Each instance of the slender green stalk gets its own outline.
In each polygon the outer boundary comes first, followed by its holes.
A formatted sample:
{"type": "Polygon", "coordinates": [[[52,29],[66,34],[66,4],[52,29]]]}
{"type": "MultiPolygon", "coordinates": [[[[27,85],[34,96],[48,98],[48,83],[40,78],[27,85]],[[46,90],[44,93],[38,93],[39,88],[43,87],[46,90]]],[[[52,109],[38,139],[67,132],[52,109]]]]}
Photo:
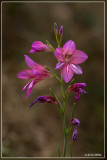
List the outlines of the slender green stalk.
{"type": "Polygon", "coordinates": [[[65,99],[63,87],[63,80],[61,75],[60,88],[61,86],[61,91],[63,99],[64,101],[65,99]]]}
{"type": "Polygon", "coordinates": [[[71,142],[70,145],[70,157],[72,157],[72,153],[71,142]]]}
{"type": "Polygon", "coordinates": [[[63,153],[63,157],[67,156],[66,155],[66,147],[67,143],[66,130],[65,116],[66,106],[66,102],[63,88],[63,80],[61,75],[61,84],[60,82],[61,91],[64,103],[63,114],[63,118],[62,116],[63,120],[63,124],[64,136],[64,142],[63,153]]]}
{"type": "Polygon", "coordinates": [[[67,156],[66,155],[66,150],[67,140],[64,136],[64,144],[63,157],[67,156]]]}

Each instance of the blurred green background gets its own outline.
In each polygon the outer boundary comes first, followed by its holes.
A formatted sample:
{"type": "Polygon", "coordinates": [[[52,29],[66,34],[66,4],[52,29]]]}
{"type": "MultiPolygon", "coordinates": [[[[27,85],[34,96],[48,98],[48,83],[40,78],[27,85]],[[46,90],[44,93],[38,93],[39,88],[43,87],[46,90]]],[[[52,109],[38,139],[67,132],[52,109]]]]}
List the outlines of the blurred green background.
{"type": "MultiPolygon", "coordinates": [[[[41,65],[48,66],[54,71],[57,61],[52,53],[37,53],[31,54],[29,51],[33,42],[40,39],[44,44],[46,39],[55,47],[57,47],[53,31],[53,25],[55,21],[59,26],[64,25],[64,34],[62,44],[71,39],[71,40],[75,41],[77,49],[81,50],[88,54],[89,58],[85,63],[81,64],[83,71],[83,75],[74,75],[75,82],[83,82],[87,83],[87,87],[85,89],[88,93],[88,95],[81,95],[80,101],[76,102],[75,115],[81,122],[78,128],[79,139],[73,143],[72,138],[72,133],[68,140],[67,151],[67,155],[69,158],[69,144],[72,143],[72,147],[73,157],[83,157],[88,153],[100,153],[103,157],[104,151],[104,102],[104,30],[104,3],[10,3],[2,2],[2,44],[3,42],[2,50],[3,74],[2,72],[3,98],[2,113],[3,123],[2,130],[3,134],[2,138],[3,144],[3,156],[9,157],[13,156],[14,157],[58,157],[57,149],[60,144],[62,155],[63,147],[63,131],[61,118],[56,105],[52,104],[40,104],[38,103],[29,110],[29,104],[35,100],[39,95],[50,95],[48,88],[52,88],[61,101],[60,89],[55,79],[51,78],[42,81],[35,86],[27,100],[25,100],[25,96],[26,92],[22,92],[21,90],[27,82],[27,80],[17,79],[17,73],[27,68],[24,59],[25,54],[41,65]]],[[[73,103],[75,102],[74,98],[75,94],[71,93],[69,97],[68,103],[66,107],[66,123],[68,126],[73,103]]],[[[59,76],[59,71],[55,71],[59,76]]],[[[65,89],[67,86],[65,83],[64,85],[65,89]]]]}

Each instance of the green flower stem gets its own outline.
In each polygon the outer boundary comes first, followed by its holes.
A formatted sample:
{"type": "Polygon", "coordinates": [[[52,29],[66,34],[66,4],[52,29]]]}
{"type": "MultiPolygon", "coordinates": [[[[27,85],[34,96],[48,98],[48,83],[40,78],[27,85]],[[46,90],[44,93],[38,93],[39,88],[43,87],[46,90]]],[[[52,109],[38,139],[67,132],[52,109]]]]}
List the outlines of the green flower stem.
{"type": "MultiPolygon", "coordinates": [[[[63,83],[62,74],[61,76],[60,85],[62,96],[64,102],[64,106],[62,119],[63,123],[64,137],[64,142],[63,153],[63,157],[67,156],[66,155],[66,148],[67,142],[66,129],[65,116],[66,106],[66,102],[67,98],[65,98],[65,96],[63,87],[63,83]]],[[[58,42],[57,40],[58,48],[60,48],[60,44],[58,42]]]]}
{"type": "Polygon", "coordinates": [[[65,157],[66,153],[66,148],[67,142],[67,138],[64,137],[64,148],[63,153],[63,157],[65,157]]]}
{"type": "Polygon", "coordinates": [[[70,145],[70,157],[72,157],[72,153],[71,142],[70,145]]]}
{"type": "Polygon", "coordinates": [[[63,99],[64,101],[65,99],[65,97],[63,87],[63,80],[61,75],[60,88],[61,86],[61,91],[63,99]]]}
{"type": "Polygon", "coordinates": [[[64,137],[64,142],[63,153],[63,157],[67,156],[66,155],[66,147],[67,143],[66,130],[65,116],[66,106],[66,102],[63,88],[63,80],[61,75],[61,84],[60,82],[61,91],[64,103],[63,114],[62,121],[63,119],[63,123],[64,137]]]}
{"type": "Polygon", "coordinates": [[[65,110],[64,108],[64,112],[63,123],[64,135],[64,142],[63,153],[63,157],[67,156],[66,155],[66,150],[67,140],[66,133],[66,129],[65,116],[65,110]]]}

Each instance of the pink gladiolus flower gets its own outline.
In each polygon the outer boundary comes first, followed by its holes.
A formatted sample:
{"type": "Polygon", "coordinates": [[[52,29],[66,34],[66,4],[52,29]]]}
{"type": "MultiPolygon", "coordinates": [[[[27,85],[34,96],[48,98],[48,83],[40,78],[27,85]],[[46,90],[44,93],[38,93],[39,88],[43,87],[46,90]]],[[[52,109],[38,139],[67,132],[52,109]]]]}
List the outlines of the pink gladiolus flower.
{"type": "Polygon", "coordinates": [[[54,53],[55,56],[60,62],[56,64],[56,68],[54,69],[61,69],[61,73],[63,78],[66,83],[68,83],[72,78],[75,72],[75,74],[82,74],[82,69],[79,65],[78,67],[78,64],[82,63],[87,60],[88,57],[87,54],[82,51],[78,50],[76,50],[75,42],[71,40],[67,41],[64,45],[63,48],[56,48],[55,52],[54,53]]]}
{"type": "Polygon", "coordinates": [[[49,96],[39,96],[32,104],[31,103],[29,107],[33,107],[31,106],[33,105],[37,102],[42,103],[50,103],[59,104],[57,102],[53,97],[49,96]]]}
{"type": "Polygon", "coordinates": [[[82,89],[86,87],[86,83],[74,83],[74,85],[73,83],[69,89],[69,93],[70,92],[74,91],[76,94],[76,95],[75,99],[78,100],[79,100],[80,96],[80,92],[82,95],[83,93],[87,94],[88,93],[84,90],[82,89]]]}
{"type": "Polygon", "coordinates": [[[51,47],[45,44],[44,44],[40,41],[36,41],[32,44],[32,48],[29,53],[42,52],[52,52],[52,51],[51,47]]]}
{"type": "Polygon", "coordinates": [[[31,69],[27,69],[18,73],[17,76],[17,78],[24,79],[28,79],[35,78],[27,84],[22,90],[23,92],[26,88],[27,89],[26,94],[26,98],[28,97],[32,90],[35,84],[42,80],[43,80],[51,76],[51,75],[48,70],[47,70],[42,66],[36,63],[26,55],[25,56],[25,61],[26,65],[31,69]]]}

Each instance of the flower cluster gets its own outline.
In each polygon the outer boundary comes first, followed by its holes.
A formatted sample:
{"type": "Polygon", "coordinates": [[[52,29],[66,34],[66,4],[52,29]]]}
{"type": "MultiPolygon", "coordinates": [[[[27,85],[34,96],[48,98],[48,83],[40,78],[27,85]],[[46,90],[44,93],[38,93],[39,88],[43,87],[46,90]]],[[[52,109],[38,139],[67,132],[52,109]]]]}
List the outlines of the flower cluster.
{"type": "MultiPolygon", "coordinates": [[[[77,64],[80,64],[86,61],[88,57],[87,54],[80,50],[76,49],[75,41],[69,40],[61,47],[60,45],[62,41],[63,33],[63,26],[61,26],[59,30],[57,25],[55,22],[54,27],[54,32],[56,40],[58,46],[55,50],[53,47],[47,40],[47,43],[45,44],[40,41],[36,41],[32,44],[31,51],[30,49],[29,53],[44,52],[52,52],[57,60],[56,66],[55,68],[56,70],[60,69],[63,80],[67,83],[71,81],[75,73],[76,74],[81,74],[83,73],[82,68],[77,64]]],[[[30,83],[29,81],[22,90],[23,92],[26,88],[26,98],[28,98],[28,97],[36,83],[37,83],[48,78],[52,76],[56,78],[60,83],[62,89],[62,79],[60,80],[58,76],[55,74],[49,69],[35,62],[30,58],[26,55],[25,56],[25,62],[28,67],[28,69],[22,71],[17,74],[17,78],[29,80],[27,79],[30,79],[30,83]]],[[[36,103],[38,102],[41,103],[51,103],[56,104],[60,106],[60,110],[63,115],[65,115],[65,110],[59,102],[58,98],[53,94],[52,95],[52,96],[47,95],[43,96],[39,96],[35,101],[30,104],[30,108],[31,107],[36,103]]],[[[71,84],[69,88],[68,86],[68,93],[73,92],[76,94],[75,99],[76,100],[78,101],[80,98],[80,94],[87,93],[87,92],[82,89],[86,87],[86,83],[75,83],[73,84],[69,83],[71,84]]],[[[77,127],[79,126],[80,122],[77,118],[72,117],[72,119],[69,124],[70,126],[74,125],[74,131],[72,137],[73,140],[75,141],[78,137],[77,127]]],[[[66,94],[62,93],[64,102],[65,102],[65,95],[66,94]]],[[[65,131],[66,128],[64,128],[64,130],[65,131]]],[[[64,132],[65,134],[66,136],[66,133],[64,132]]]]}

